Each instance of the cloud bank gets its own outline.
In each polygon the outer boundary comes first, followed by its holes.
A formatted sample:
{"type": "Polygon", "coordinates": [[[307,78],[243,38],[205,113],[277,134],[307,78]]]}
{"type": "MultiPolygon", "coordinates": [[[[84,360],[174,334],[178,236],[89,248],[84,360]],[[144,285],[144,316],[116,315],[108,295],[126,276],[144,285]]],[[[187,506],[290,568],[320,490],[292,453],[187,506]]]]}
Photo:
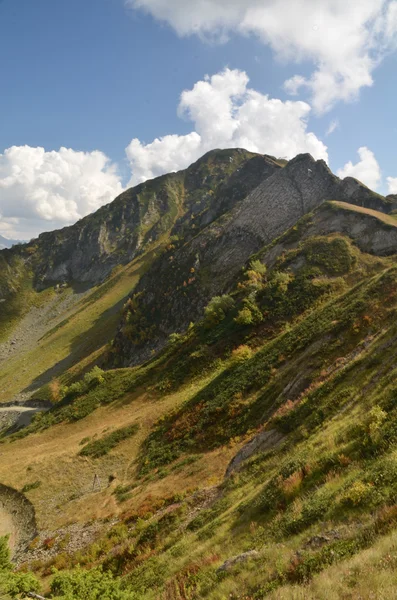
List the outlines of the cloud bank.
{"type": "MultiPolygon", "coordinates": [[[[191,89],[182,92],[178,108],[179,117],[192,123],[192,132],[186,135],[170,134],[146,144],[135,137],[126,148],[126,156],[131,168],[131,177],[128,185],[133,185],[162,174],[185,168],[211,149],[219,148],[242,147],[255,152],[271,154],[289,159],[303,152],[309,152],[317,159],[328,160],[327,146],[307,128],[311,109],[310,105],[300,101],[282,101],[260,93],[250,87],[247,74],[243,71],[226,69],[221,72],[197,82],[191,89]]],[[[110,202],[124,189],[115,164],[101,151],[85,152],[62,148],[58,151],[46,152],[42,147],[14,146],[0,154],[0,233],[10,238],[29,239],[42,231],[56,229],[72,223],[110,202]]],[[[354,164],[350,161],[337,172],[340,177],[353,176],[375,190],[379,186],[381,179],[380,167],[372,151],[364,146],[358,149],[359,161],[354,164]]],[[[389,193],[397,193],[397,178],[388,177],[389,193]]],[[[338,125],[333,121],[328,130],[330,134],[338,125]]]]}
{"type": "Polygon", "coordinates": [[[372,73],[387,53],[395,50],[397,41],[397,0],[362,0],[354,2],[343,0],[197,0],[190,2],[183,0],[124,0],[132,8],[142,10],[159,20],[168,23],[180,36],[195,35],[214,41],[225,41],[231,32],[255,36],[272,49],[279,60],[292,63],[311,62],[314,66],[313,73],[307,79],[298,73],[284,84],[287,93],[296,94],[303,88],[310,92],[313,109],[320,114],[327,111],[338,101],[351,101],[357,98],[361,88],[371,86],[373,82],[372,73]]]}
{"type": "Polygon", "coordinates": [[[221,72],[196,83],[191,90],[185,90],[181,96],[178,111],[179,116],[186,119],[194,124],[194,131],[184,136],[168,135],[146,144],[137,139],[133,139],[125,151],[131,164],[132,176],[130,184],[135,184],[167,172],[185,168],[209,150],[216,148],[242,147],[254,152],[273,154],[279,157],[291,158],[302,152],[309,152],[316,158],[328,159],[326,146],[312,133],[307,131],[307,122],[311,109],[307,103],[299,101],[281,101],[262,94],[249,87],[249,79],[244,71],[226,69],[221,72]]]}
{"type": "Polygon", "coordinates": [[[74,222],[114,199],[123,189],[117,173],[117,169],[102,152],[78,152],[72,149],[62,148],[58,151],[47,152],[41,147],[34,148],[27,146],[18,147],[13,146],[0,155],[0,232],[8,236],[14,235],[27,239],[41,231],[64,226],[74,222]]]}

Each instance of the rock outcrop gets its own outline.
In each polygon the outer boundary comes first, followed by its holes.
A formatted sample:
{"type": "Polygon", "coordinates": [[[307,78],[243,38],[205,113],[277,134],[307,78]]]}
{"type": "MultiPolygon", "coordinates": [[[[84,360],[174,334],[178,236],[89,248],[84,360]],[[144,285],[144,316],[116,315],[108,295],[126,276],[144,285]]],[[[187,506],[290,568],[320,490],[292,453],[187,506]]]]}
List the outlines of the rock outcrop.
{"type": "MultiPolygon", "coordinates": [[[[161,256],[141,280],[135,291],[136,295],[132,309],[142,316],[141,324],[146,321],[150,326],[144,343],[138,344],[129,334],[131,328],[126,327],[130,318],[127,313],[115,341],[115,354],[119,365],[133,365],[149,358],[152,352],[160,349],[166,342],[170,333],[184,331],[191,321],[199,319],[210,298],[229,291],[237,275],[250,256],[268,244],[327,199],[347,201],[350,189],[358,200],[361,186],[367,202],[372,199],[372,192],[358,183],[351,188],[331,173],[324,161],[316,161],[308,153],[296,157],[285,166],[266,173],[266,178],[245,197],[237,201],[232,208],[199,232],[196,236],[161,256]]],[[[385,212],[389,205],[385,202],[385,212]]]]}
{"type": "Polygon", "coordinates": [[[0,535],[10,535],[10,546],[13,557],[17,558],[19,554],[25,550],[27,545],[35,536],[37,532],[35,513],[34,507],[26,497],[13,488],[0,484],[0,535]]]}
{"type": "MultiPolygon", "coordinates": [[[[70,227],[40,235],[38,239],[0,252],[0,300],[7,320],[24,311],[19,306],[15,312],[12,302],[18,295],[20,289],[32,286],[37,290],[66,283],[79,290],[96,285],[106,279],[115,267],[126,264],[162,240],[170,240],[168,248],[154,262],[139,283],[129,312],[124,315],[114,345],[117,367],[137,364],[164,346],[170,333],[184,331],[191,321],[197,321],[211,297],[228,292],[242,267],[249,258],[326,200],[337,200],[388,213],[395,209],[396,201],[392,196],[385,198],[373,192],[353,178],[340,179],[333,175],[323,160],[316,161],[308,154],[303,154],[286,163],[271,156],[254,154],[241,149],[211,151],[186,170],[159,177],[126,191],[108,205],[70,227]],[[139,336],[130,335],[133,328],[129,322],[133,310],[142,330],[139,336]]],[[[382,246],[383,240],[378,240],[374,247],[382,246]]],[[[391,235],[389,245],[394,243],[391,235]]]]}

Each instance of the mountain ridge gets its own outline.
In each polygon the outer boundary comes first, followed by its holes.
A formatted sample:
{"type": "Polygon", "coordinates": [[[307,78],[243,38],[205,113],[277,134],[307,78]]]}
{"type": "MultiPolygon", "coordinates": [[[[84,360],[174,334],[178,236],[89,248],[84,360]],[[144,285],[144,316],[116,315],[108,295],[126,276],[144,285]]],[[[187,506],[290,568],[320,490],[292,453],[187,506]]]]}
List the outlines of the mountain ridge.
{"type": "MultiPolygon", "coordinates": [[[[2,508],[19,572],[0,568],[0,586],[14,595],[27,590],[60,600],[96,600],[100,595],[113,600],[239,600],[331,598],[393,597],[395,586],[397,459],[396,407],[397,223],[392,198],[382,198],[355,180],[340,181],[323,162],[301,154],[286,165],[269,156],[227,150],[208,154],[186,170],[146,183],[77,225],[0,254],[0,288],[7,293],[0,307],[0,397],[8,411],[28,400],[38,411],[21,430],[6,414],[1,423],[0,501],[6,488],[13,496],[2,508]],[[19,519],[18,502],[28,499],[31,515],[27,523],[19,519]]],[[[7,556],[7,540],[0,538],[0,555],[7,556]]]]}

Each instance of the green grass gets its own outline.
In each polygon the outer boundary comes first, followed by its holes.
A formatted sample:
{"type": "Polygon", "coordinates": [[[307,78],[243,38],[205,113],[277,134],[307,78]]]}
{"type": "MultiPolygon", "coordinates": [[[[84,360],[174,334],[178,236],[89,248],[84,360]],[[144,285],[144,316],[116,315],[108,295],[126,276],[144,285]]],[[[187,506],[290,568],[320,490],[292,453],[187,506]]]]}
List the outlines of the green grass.
{"type": "MultiPolygon", "coordinates": [[[[74,456],[67,455],[65,461],[79,460],[75,454],[95,459],[95,468],[108,475],[118,466],[124,476],[90,500],[96,509],[113,504],[120,521],[79,552],[49,558],[45,564],[31,566],[46,582],[54,567],[61,569],[52,586],[77,585],[74,599],[91,576],[103,586],[103,595],[113,589],[136,600],[165,600],[293,598],[339,598],[380,597],[394,597],[387,575],[395,582],[397,507],[397,395],[395,355],[397,348],[397,269],[390,260],[365,256],[346,237],[335,235],[301,239],[307,224],[293,231],[284,251],[266,271],[255,261],[242,273],[230,295],[233,301],[224,302],[212,321],[194,324],[184,335],[173,336],[168,346],[145,364],[131,369],[114,369],[70,387],[51,411],[36,418],[32,426],[18,436],[35,433],[22,443],[9,438],[3,450],[25,443],[25,453],[48,440],[57,445],[60,432],[70,431],[74,456]],[[284,435],[279,446],[255,454],[227,479],[218,478],[211,487],[205,478],[208,461],[230,460],[246,441],[263,429],[276,430],[284,435]],[[128,408],[129,425],[95,438],[114,414],[128,408]],[[223,571],[218,569],[226,560],[255,549],[258,554],[223,571]],[[117,461],[122,452],[110,452],[124,441],[128,452],[121,467],[117,461]],[[245,308],[256,318],[239,321],[235,318],[245,308]],[[196,469],[196,488],[190,489],[191,471],[196,469]],[[79,564],[84,571],[72,571],[79,564]],[[95,570],[102,565],[104,575],[95,570]]],[[[91,302],[87,301],[73,319],[80,319],[121,286],[124,275],[91,302]]],[[[70,320],[48,339],[68,330],[70,320]]],[[[42,455],[33,468],[39,471],[42,455]]],[[[47,477],[53,466],[45,466],[47,477]]]]}
{"type": "Polygon", "coordinates": [[[127,427],[118,429],[106,435],[99,439],[86,444],[79,453],[80,456],[87,456],[93,458],[98,458],[106,455],[123,441],[128,439],[135,435],[139,429],[139,425],[137,424],[127,427]]]}

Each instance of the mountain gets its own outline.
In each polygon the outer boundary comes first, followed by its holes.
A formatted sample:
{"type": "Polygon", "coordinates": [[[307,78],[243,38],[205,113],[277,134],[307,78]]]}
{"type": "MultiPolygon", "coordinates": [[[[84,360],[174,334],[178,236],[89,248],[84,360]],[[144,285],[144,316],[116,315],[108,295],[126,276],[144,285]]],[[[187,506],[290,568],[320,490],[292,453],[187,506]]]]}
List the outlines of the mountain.
{"type": "MultiPolygon", "coordinates": [[[[133,600],[394,597],[397,473],[396,399],[397,225],[395,197],[381,197],[354,179],[336,178],[324,162],[304,154],[288,162],[236,149],[210,152],[187,169],[139,185],[75,225],[0,252],[0,437],[0,534],[11,533],[12,558],[22,570],[14,575],[10,563],[0,567],[0,586],[6,597],[20,588],[55,598],[133,600]]],[[[0,556],[6,555],[5,542],[0,540],[0,556]]]]}
{"type": "Polygon", "coordinates": [[[22,241],[18,240],[14,240],[6,238],[0,235],[0,250],[7,248],[11,248],[13,246],[17,244],[23,243],[22,241]]]}

